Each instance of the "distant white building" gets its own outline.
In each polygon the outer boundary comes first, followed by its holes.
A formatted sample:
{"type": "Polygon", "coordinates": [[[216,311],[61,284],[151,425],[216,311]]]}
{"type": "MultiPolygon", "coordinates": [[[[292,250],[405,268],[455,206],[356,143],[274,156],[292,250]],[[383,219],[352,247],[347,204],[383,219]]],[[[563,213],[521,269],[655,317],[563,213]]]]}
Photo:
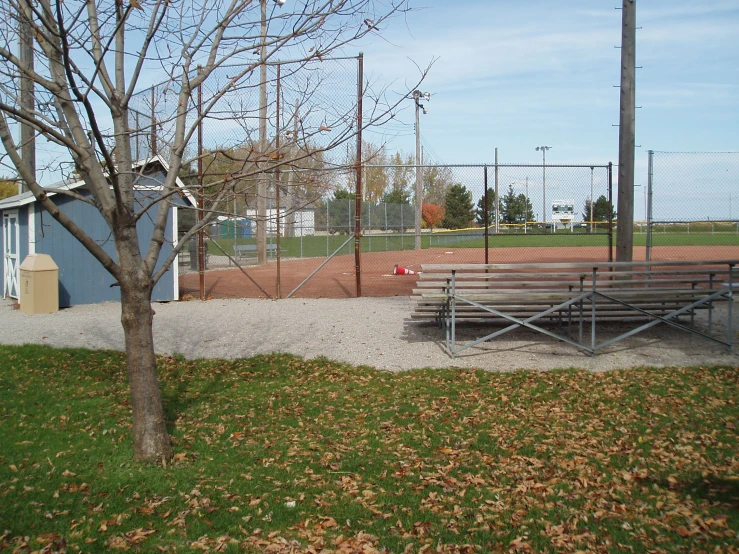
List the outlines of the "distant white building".
{"type": "MultiPolygon", "coordinates": [[[[285,208],[280,208],[280,225],[281,237],[290,236],[294,237],[309,236],[315,235],[315,215],[313,210],[304,210],[292,212],[288,214],[285,208]]],[[[277,231],[277,209],[267,209],[267,216],[266,231],[268,235],[276,235],[277,231]]],[[[255,220],[257,215],[257,211],[253,209],[248,209],[246,215],[248,219],[255,220]]],[[[252,229],[257,229],[254,225],[252,229]]]]}

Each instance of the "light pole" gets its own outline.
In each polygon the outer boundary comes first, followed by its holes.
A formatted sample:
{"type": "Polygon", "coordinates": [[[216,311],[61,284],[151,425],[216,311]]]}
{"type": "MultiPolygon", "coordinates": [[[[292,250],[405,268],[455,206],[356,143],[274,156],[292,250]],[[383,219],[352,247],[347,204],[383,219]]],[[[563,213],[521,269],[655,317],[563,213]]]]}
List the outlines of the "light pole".
{"type": "Polygon", "coordinates": [[[543,207],[542,218],[543,220],[544,230],[546,230],[546,212],[547,214],[546,205],[546,186],[545,182],[546,170],[546,151],[553,147],[547,146],[540,146],[536,147],[536,151],[541,151],[543,158],[543,207]]]}
{"type": "MultiPolygon", "coordinates": [[[[266,156],[267,144],[267,79],[266,52],[267,30],[267,0],[260,0],[260,36],[261,40],[260,53],[260,81],[259,104],[259,156],[266,156]]],[[[257,261],[259,265],[267,264],[266,247],[266,231],[267,209],[266,203],[267,195],[267,182],[263,175],[259,177],[257,188],[257,206],[256,229],[257,251],[257,261]]],[[[273,0],[278,6],[282,7],[286,0],[273,0]]]]}
{"type": "Polygon", "coordinates": [[[411,94],[415,104],[415,122],[416,144],[416,173],[415,194],[416,198],[415,207],[415,250],[421,250],[421,244],[422,201],[423,197],[421,166],[420,127],[420,119],[419,110],[422,110],[424,114],[428,113],[427,108],[419,102],[422,99],[429,101],[431,96],[429,92],[422,93],[420,90],[416,90],[411,94]]]}

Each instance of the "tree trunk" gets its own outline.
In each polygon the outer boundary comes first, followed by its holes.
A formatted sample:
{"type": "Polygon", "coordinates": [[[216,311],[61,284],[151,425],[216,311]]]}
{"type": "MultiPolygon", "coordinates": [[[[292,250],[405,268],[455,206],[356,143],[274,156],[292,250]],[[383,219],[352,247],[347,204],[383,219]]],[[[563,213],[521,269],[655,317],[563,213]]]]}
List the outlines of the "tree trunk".
{"type": "Polygon", "coordinates": [[[121,283],[121,291],[122,325],[124,330],[133,419],[133,436],[134,456],[137,461],[156,461],[170,458],[172,454],[171,444],[167,430],[157,375],[152,326],[154,312],[151,307],[151,295],[153,286],[147,276],[142,274],[135,285],[121,283]]]}

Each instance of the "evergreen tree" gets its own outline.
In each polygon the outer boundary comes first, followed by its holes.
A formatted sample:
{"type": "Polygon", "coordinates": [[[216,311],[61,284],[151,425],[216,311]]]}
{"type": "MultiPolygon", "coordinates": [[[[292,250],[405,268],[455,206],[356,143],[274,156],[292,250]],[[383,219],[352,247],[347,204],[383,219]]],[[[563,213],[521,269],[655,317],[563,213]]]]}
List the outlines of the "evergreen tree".
{"type": "Polygon", "coordinates": [[[518,218],[517,212],[518,214],[517,200],[516,196],[511,185],[509,185],[509,189],[502,198],[501,205],[501,223],[511,224],[516,223],[518,218]]]}
{"type": "MultiPolygon", "coordinates": [[[[609,221],[609,219],[616,219],[616,213],[611,202],[609,202],[605,196],[603,195],[597,198],[593,204],[593,223],[604,223],[609,221]]],[[[585,206],[583,214],[583,221],[590,223],[591,214],[590,216],[590,206],[591,202],[588,198],[585,202],[585,206]]]]}
{"type": "Polygon", "coordinates": [[[444,203],[445,209],[445,218],[443,224],[447,229],[456,229],[468,227],[474,219],[474,213],[472,197],[472,193],[466,189],[466,187],[460,184],[455,184],[450,187],[446,194],[444,203]]]}
{"type": "Polygon", "coordinates": [[[521,219],[518,223],[524,223],[527,221],[531,222],[536,218],[533,211],[533,207],[530,201],[525,194],[519,194],[518,198],[521,209],[520,208],[521,219]]]}
{"type": "Polygon", "coordinates": [[[385,193],[382,198],[382,202],[393,204],[410,204],[410,196],[408,192],[401,188],[397,188],[385,193]]]}
{"type": "MultiPolygon", "coordinates": [[[[495,221],[496,205],[494,191],[488,190],[488,225],[493,225],[495,221]]],[[[478,200],[475,212],[475,220],[480,225],[485,225],[485,197],[483,196],[478,200]]]]}
{"type": "Polygon", "coordinates": [[[521,224],[534,219],[533,207],[530,201],[525,194],[515,194],[512,185],[509,185],[509,189],[502,199],[501,216],[501,221],[508,224],[521,224]]]}

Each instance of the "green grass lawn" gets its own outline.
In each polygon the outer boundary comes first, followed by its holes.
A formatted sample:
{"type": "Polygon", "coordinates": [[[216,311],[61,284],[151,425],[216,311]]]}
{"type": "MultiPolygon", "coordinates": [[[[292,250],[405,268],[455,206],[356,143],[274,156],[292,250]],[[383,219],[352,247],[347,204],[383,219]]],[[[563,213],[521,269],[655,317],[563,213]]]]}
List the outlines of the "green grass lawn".
{"type": "Polygon", "coordinates": [[[136,551],[373,552],[541,552],[552,551],[649,552],[728,552],[739,543],[739,460],[737,453],[739,414],[739,368],[638,369],[595,374],[582,371],[488,373],[469,370],[420,370],[398,374],[279,355],[232,361],[159,358],[160,378],[176,455],[165,467],[134,464],[130,442],[130,408],[122,353],[0,346],[0,550],[136,551]]]}

